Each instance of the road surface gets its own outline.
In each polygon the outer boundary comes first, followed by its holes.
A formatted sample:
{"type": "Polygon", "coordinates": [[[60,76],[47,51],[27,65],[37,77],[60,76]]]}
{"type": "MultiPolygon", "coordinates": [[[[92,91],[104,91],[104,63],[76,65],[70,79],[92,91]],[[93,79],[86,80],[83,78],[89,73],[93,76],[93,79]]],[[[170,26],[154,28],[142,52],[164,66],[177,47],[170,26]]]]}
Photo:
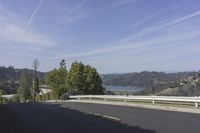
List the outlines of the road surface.
{"type": "Polygon", "coordinates": [[[51,103],[47,104],[33,103],[26,104],[18,104],[0,105],[0,132],[5,133],[105,133],[146,133],[200,133],[200,115],[196,114],[185,113],[165,111],[138,108],[134,107],[125,107],[109,105],[92,104],[82,103],[51,103]]]}

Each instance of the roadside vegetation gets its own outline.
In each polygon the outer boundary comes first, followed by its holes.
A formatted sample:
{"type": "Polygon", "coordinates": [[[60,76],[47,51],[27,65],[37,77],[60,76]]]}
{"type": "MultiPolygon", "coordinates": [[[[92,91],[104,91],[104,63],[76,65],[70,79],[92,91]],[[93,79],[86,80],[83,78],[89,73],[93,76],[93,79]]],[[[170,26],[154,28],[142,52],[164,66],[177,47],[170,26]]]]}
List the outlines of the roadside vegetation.
{"type": "Polygon", "coordinates": [[[81,62],[76,61],[71,64],[71,68],[67,70],[65,60],[60,61],[60,67],[49,72],[42,78],[39,78],[38,68],[39,66],[39,62],[36,58],[33,63],[33,67],[34,71],[31,72],[33,73],[25,72],[20,73],[20,77],[18,83],[17,92],[16,90],[16,95],[11,98],[7,99],[1,97],[2,91],[0,91],[0,103],[22,102],[36,101],[55,100],[60,100],[58,99],[64,100],[69,99],[69,95],[76,95],[97,94],[104,94],[104,90],[100,76],[95,68],[89,65],[85,65],[81,62]],[[40,84],[44,84],[48,85],[51,90],[50,92],[44,94],[40,93],[39,86],[40,84]]]}
{"type": "Polygon", "coordinates": [[[17,94],[19,98],[20,101],[22,102],[26,102],[26,100],[31,99],[32,99],[31,89],[32,87],[32,79],[31,75],[27,74],[28,73],[23,73],[20,77],[19,86],[17,90],[17,94]]]}
{"type": "Polygon", "coordinates": [[[84,65],[83,63],[74,61],[71,66],[71,68],[67,72],[66,66],[61,65],[61,67],[52,71],[48,73],[45,79],[46,79],[46,84],[47,84],[51,87],[52,91],[52,96],[54,99],[58,99],[63,98],[63,99],[67,98],[67,95],[77,95],[96,94],[104,94],[104,89],[102,85],[102,81],[100,77],[100,76],[95,68],[90,66],[91,65],[84,65]]]}
{"type": "Polygon", "coordinates": [[[129,73],[123,74],[112,74],[100,75],[94,67],[76,61],[72,63],[70,68],[66,68],[65,60],[60,61],[60,67],[46,73],[40,72],[38,70],[40,64],[38,59],[35,59],[32,65],[34,70],[28,69],[16,69],[12,66],[8,67],[0,67],[0,97],[0,103],[23,102],[35,101],[56,100],[60,99],[63,100],[69,99],[69,95],[107,94],[108,95],[154,95],[177,96],[200,96],[200,72],[184,72],[174,73],[152,72],[129,73]],[[115,91],[106,91],[102,84],[106,85],[125,86],[135,86],[144,88],[145,89],[138,92],[127,92],[126,90],[117,92],[115,91]],[[41,94],[41,88],[38,87],[42,85],[48,86],[49,91],[41,94]],[[1,96],[2,95],[8,95],[11,94],[17,94],[11,98],[6,98],[1,96]]]}
{"type": "Polygon", "coordinates": [[[1,89],[0,92],[0,104],[3,104],[3,99],[2,95],[3,93],[1,89]]]}

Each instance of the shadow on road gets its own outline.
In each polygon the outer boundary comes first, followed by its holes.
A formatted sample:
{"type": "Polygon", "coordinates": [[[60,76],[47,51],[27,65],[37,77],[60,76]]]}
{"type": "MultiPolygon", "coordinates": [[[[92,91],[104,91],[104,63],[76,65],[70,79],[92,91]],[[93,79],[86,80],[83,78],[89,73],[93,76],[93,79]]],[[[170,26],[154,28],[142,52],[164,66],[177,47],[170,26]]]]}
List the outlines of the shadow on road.
{"type": "Polygon", "coordinates": [[[107,132],[114,133],[112,132],[119,133],[155,133],[155,132],[147,129],[143,129],[139,127],[135,126],[130,126],[123,124],[119,122],[110,120],[93,115],[84,113],[74,110],[67,108],[63,108],[58,104],[47,104],[32,103],[28,104],[16,104],[0,105],[0,129],[2,133],[82,133],[100,133],[107,132]]]}

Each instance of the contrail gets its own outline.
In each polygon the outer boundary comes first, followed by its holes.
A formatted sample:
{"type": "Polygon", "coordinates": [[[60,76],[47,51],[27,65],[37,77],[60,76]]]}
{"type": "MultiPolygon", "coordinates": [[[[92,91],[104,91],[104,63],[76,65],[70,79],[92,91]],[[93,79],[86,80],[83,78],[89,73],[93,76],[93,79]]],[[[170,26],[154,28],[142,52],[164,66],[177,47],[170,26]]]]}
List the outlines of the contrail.
{"type": "Polygon", "coordinates": [[[32,21],[34,17],[42,5],[44,1],[45,0],[40,0],[40,1],[36,8],[29,19],[27,23],[27,26],[30,25],[30,24],[32,21]]]}
{"type": "Polygon", "coordinates": [[[69,16],[74,12],[80,8],[83,4],[87,2],[87,0],[83,0],[83,1],[78,4],[78,5],[73,8],[65,15],[59,20],[58,21],[56,24],[60,24],[63,20],[69,16]]]}

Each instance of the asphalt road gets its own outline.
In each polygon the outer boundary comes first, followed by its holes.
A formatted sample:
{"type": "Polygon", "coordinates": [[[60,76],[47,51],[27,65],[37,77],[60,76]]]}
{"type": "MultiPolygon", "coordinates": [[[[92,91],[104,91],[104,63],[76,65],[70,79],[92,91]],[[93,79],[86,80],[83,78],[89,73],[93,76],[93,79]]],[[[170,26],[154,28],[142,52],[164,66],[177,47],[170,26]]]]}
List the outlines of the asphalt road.
{"type": "Polygon", "coordinates": [[[184,113],[165,111],[138,108],[134,107],[125,107],[109,105],[90,104],[82,103],[54,103],[48,104],[31,103],[27,104],[18,104],[0,105],[0,132],[3,133],[105,133],[146,133],[200,133],[200,115],[196,114],[184,113]]]}

